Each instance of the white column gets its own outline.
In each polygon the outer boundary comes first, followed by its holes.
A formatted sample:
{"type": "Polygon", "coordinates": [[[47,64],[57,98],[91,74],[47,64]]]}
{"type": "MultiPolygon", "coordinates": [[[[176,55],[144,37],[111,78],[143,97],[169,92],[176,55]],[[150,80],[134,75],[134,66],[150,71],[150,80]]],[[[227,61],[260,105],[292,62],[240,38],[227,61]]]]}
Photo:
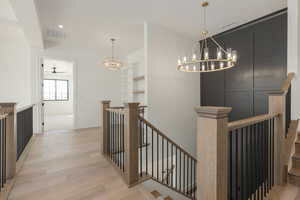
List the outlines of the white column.
{"type": "Polygon", "coordinates": [[[299,0],[288,0],[288,55],[288,72],[295,72],[296,74],[296,78],[294,82],[293,80],[292,87],[292,119],[296,119],[299,118],[300,114],[300,105],[299,101],[300,97],[300,81],[299,77],[298,72],[300,72],[300,64],[299,66],[300,60],[300,4],[299,0]]]}

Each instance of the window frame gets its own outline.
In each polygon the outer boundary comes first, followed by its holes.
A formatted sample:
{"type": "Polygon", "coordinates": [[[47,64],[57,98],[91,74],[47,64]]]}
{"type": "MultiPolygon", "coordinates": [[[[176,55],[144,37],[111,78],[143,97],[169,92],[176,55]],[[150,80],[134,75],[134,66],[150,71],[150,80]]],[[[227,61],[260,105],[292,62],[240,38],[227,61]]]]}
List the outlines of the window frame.
{"type": "Polygon", "coordinates": [[[68,101],[70,100],[69,96],[70,98],[69,91],[69,80],[65,79],[43,79],[43,101],[51,101],[49,102],[58,101],[68,101]],[[55,83],[55,99],[53,100],[45,100],[44,89],[44,82],[45,80],[52,81],[56,82],[55,83]],[[57,99],[57,81],[66,81],[67,83],[67,99],[57,99]]]}

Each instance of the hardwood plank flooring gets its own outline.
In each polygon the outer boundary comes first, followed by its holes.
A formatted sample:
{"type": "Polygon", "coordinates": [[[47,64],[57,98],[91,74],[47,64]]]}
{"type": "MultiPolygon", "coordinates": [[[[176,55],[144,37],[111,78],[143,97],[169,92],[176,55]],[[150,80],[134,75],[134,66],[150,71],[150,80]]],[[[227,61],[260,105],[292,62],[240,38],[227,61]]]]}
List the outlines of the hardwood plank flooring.
{"type": "Polygon", "coordinates": [[[151,200],[151,194],[144,190],[143,186],[139,186],[129,189],[119,176],[115,170],[100,153],[100,136],[99,129],[87,129],[79,131],[69,131],[61,133],[53,133],[36,136],[23,166],[17,176],[15,184],[9,196],[9,200],[91,200],[95,199],[100,200],[151,200]]]}

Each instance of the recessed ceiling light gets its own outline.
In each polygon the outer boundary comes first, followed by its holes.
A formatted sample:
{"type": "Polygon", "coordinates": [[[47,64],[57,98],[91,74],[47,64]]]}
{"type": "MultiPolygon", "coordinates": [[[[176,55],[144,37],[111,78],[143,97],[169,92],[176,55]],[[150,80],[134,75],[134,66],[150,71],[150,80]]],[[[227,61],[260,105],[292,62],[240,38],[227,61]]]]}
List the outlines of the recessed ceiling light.
{"type": "Polygon", "coordinates": [[[65,27],[62,25],[58,25],[59,28],[62,29],[65,27]]]}

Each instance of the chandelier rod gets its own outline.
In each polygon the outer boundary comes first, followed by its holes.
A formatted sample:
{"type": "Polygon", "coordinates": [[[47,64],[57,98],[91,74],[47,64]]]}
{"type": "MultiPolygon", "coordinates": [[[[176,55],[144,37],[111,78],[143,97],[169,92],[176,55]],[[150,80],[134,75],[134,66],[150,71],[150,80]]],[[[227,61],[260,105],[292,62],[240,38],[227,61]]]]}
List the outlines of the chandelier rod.
{"type": "Polygon", "coordinates": [[[227,51],[216,41],[213,37],[209,37],[221,50],[225,53],[227,53],[227,51]]]}
{"type": "Polygon", "coordinates": [[[115,39],[113,38],[111,39],[112,45],[112,59],[114,59],[114,45],[115,39]]]}

